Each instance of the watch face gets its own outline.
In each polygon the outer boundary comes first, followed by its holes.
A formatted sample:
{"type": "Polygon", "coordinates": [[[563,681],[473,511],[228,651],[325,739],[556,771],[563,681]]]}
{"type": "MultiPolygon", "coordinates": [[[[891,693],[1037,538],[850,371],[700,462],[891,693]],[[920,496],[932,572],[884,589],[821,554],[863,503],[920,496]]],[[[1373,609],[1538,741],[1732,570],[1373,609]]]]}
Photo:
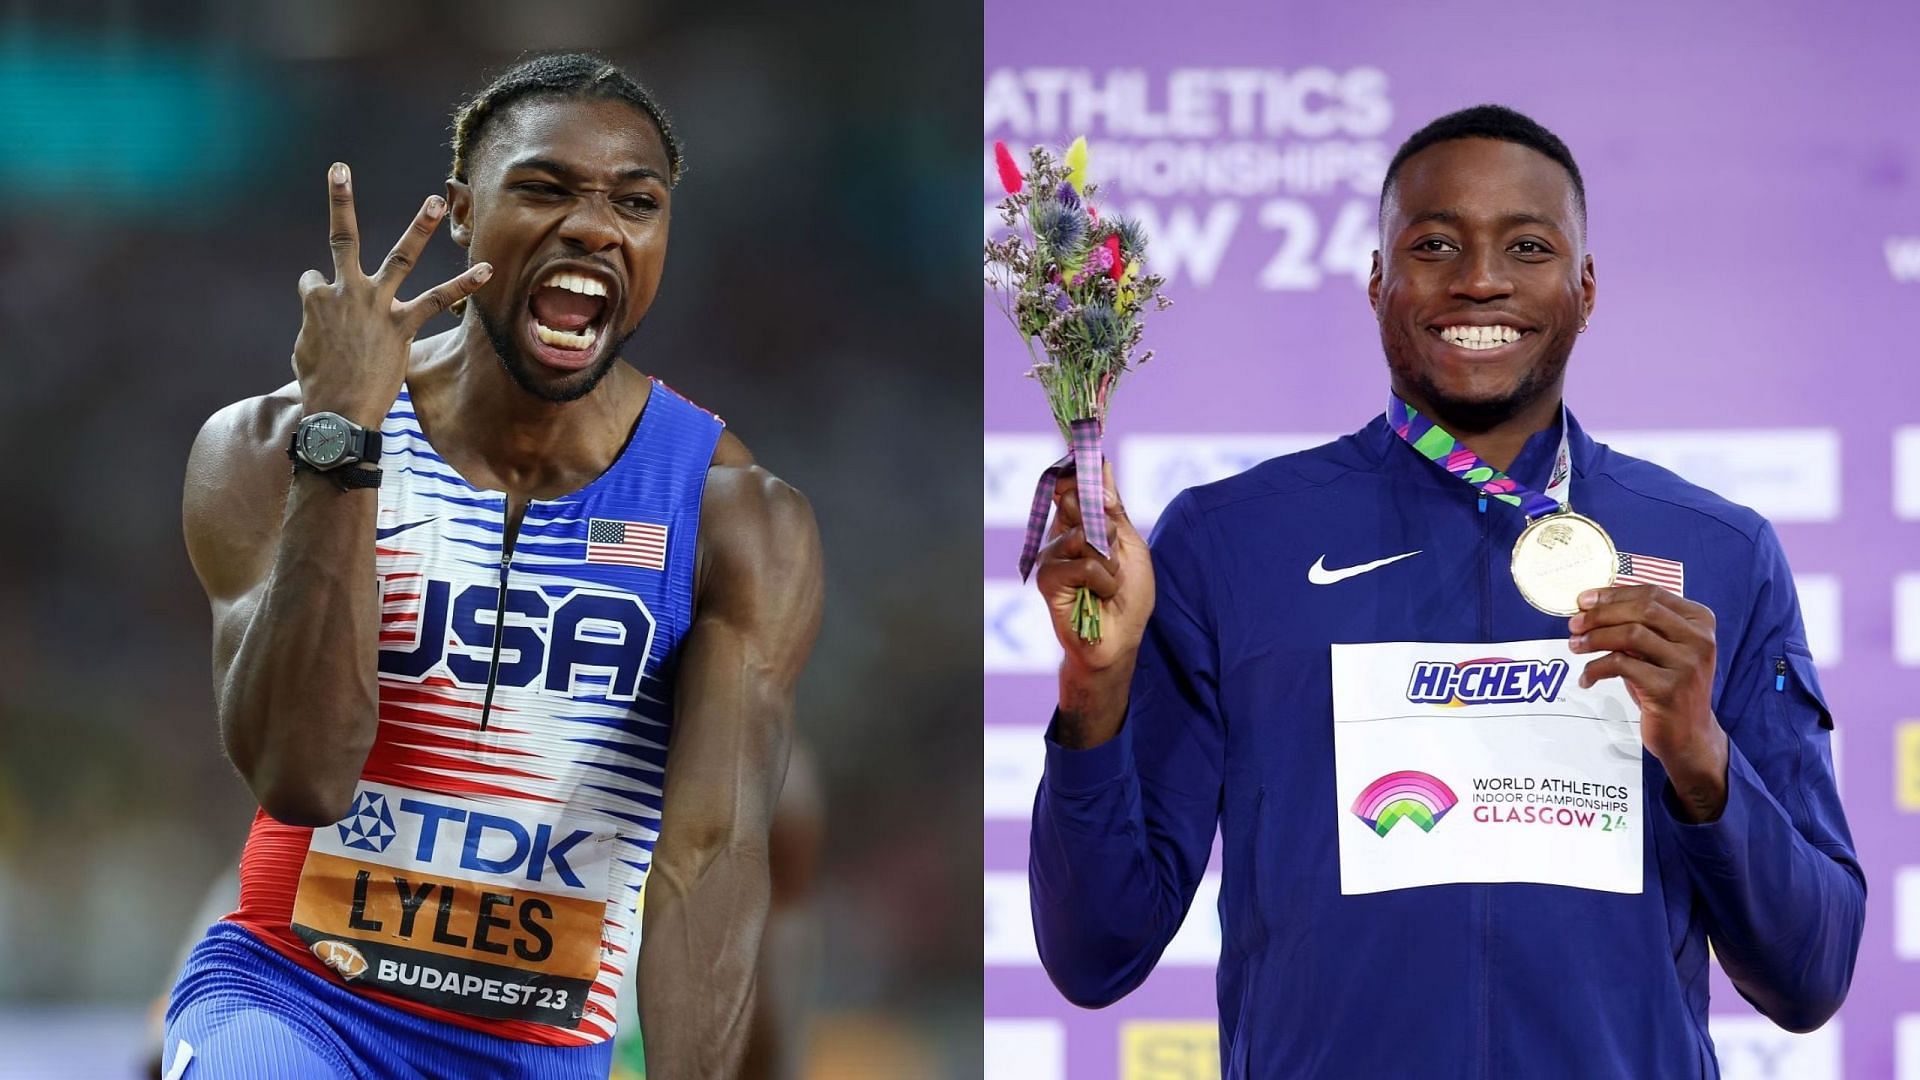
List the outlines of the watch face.
{"type": "Polygon", "coordinates": [[[302,452],[309,462],[317,467],[324,468],[338,463],[345,455],[350,432],[346,421],[331,414],[321,414],[307,419],[302,429],[302,452]]]}

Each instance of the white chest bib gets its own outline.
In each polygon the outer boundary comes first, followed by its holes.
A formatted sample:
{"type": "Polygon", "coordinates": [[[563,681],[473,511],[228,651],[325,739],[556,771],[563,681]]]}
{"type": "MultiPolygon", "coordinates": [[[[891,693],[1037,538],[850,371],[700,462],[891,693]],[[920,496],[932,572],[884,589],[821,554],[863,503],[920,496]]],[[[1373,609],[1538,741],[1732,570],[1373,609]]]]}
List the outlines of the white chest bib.
{"type": "Polygon", "coordinates": [[[1337,814],[1343,895],[1454,883],[1530,882],[1622,893],[1642,892],[1644,828],[1640,713],[1620,679],[1609,679],[1585,691],[1579,687],[1579,673],[1595,656],[1572,654],[1564,638],[1521,642],[1458,644],[1408,643],[1334,644],[1332,653],[1337,814]]]}

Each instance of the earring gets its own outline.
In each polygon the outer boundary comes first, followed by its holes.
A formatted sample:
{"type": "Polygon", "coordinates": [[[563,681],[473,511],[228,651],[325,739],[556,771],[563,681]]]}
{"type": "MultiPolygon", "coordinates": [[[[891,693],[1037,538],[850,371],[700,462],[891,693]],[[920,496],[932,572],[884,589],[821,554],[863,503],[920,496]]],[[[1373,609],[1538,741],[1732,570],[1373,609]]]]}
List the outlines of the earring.
{"type": "Polygon", "coordinates": [[[1584,320],[1576,332],[1580,333],[1584,333],[1588,327],[1588,322],[1584,320]]]}

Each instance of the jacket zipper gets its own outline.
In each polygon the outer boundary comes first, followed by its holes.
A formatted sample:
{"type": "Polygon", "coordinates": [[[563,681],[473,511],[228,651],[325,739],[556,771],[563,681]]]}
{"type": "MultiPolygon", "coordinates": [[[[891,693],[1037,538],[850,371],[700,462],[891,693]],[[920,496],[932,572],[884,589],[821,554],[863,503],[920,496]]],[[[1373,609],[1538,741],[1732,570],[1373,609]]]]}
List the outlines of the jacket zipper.
{"type": "MultiPolygon", "coordinates": [[[[1492,929],[1491,888],[1485,885],[1475,886],[1481,923],[1479,939],[1480,950],[1478,978],[1478,1075],[1483,1078],[1490,1076],[1491,1038],[1490,1030],[1491,966],[1490,954],[1492,929]]],[[[1478,495],[1477,511],[1480,518],[1482,558],[1482,596],[1480,626],[1482,641],[1493,641],[1492,585],[1493,559],[1491,543],[1491,519],[1487,513],[1487,497],[1483,492],[1478,495]]]]}
{"type": "Polygon", "coordinates": [[[1490,542],[1490,526],[1491,520],[1487,514],[1487,496],[1482,492],[1478,499],[1478,512],[1480,516],[1482,551],[1482,582],[1481,628],[1482,640],[1490,642],[1493,636],[1492,617],[1492,556],[1490,542]]]}
{"type": "Polygon", "coordinates": [[[479,728],[482,733],[486,731],[490,714],[491,704],[496,686],[504,626],[505,604],[514,539],[509,496],[508,504],[503,513],[503,541],[492,651],[479,728]]]}

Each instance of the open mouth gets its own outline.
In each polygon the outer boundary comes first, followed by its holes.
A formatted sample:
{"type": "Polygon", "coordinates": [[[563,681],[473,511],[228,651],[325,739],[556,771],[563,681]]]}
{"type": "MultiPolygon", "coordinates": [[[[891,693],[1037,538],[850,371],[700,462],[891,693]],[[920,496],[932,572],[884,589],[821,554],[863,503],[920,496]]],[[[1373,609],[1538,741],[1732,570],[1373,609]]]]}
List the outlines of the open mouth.
{"type": "Polygon", "coordinates": [[[588,366],[598,357],[612,311],[609,284],[599,277],[568,270],[559,270],[545,276],[529,294],[527,305],[528,334],[534,355],[549,366],[568,371],[580,370],[588,366]]]}
{"type": "Polygon", "coordinates": [[[1483,326],[1458,325],[1428,328],[1444,343],[1457,349],[1478,354],[1493,354],[1500,353],[1518,344],[1533,331],[1503,324],[1483,326]]]}

